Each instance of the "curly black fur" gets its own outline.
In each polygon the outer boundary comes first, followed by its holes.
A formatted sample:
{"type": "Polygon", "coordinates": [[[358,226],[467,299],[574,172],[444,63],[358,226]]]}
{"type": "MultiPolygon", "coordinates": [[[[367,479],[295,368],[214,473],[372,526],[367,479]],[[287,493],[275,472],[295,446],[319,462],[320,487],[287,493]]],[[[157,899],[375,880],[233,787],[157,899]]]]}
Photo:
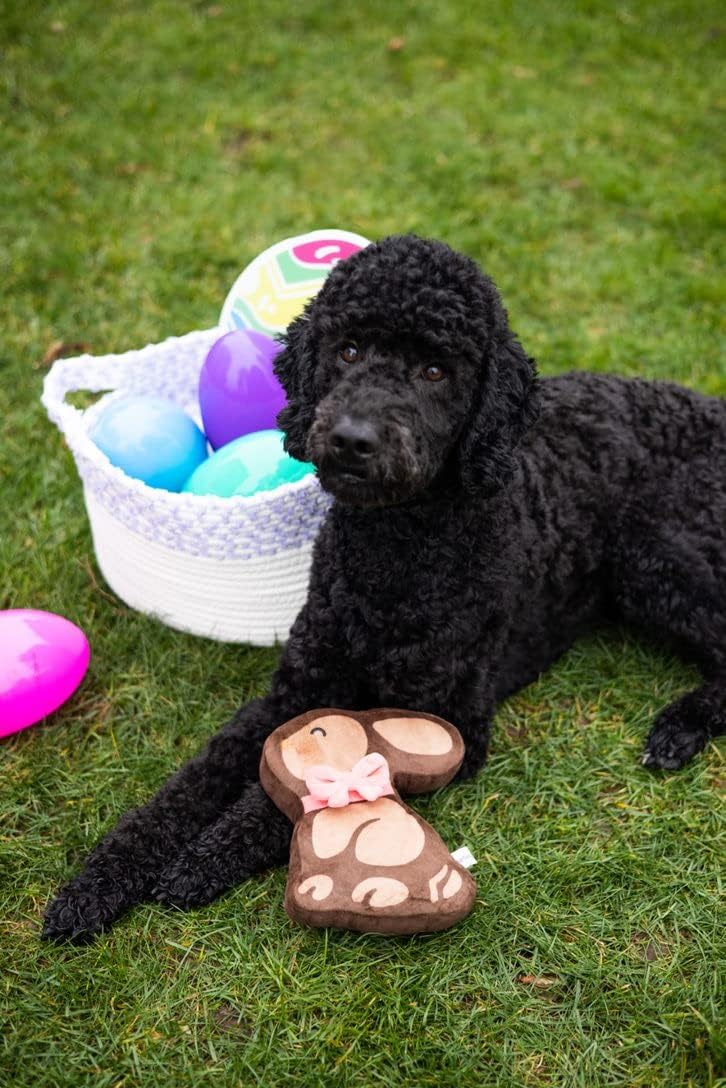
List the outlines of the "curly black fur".
{"type": "Polygon", "coordinates": [[[291,454],[312,459],[335,500],[316,543],[308,598],[293,627],[267,697],[242,706],[230,723],[145,806],[126,815],[47,910],[44,936],[85,940],[109,925],[129,906],[149,896],[186,909],[208,901],[247,875],[285,859],[290,828],[256,782],[262,743],[272,728],[314,706],[402,706],[431,712],[456,722],[468,746],[463,775],[473,774],[485,761],[493,712],[499,701],[537,677],[582,633],[607,620],[621,620],[682,647],[702,667],[703,684],[660,713],[649,735],[643,762],[655,768],[678,769],[726,726],[726,403],[671,384],[577,373],[536,382],[534,366],[511,331],[497,289],[473,262],[441,244],[403,235],[372,245],[338,266],[303,315],[292,324],[276,366],[290,402],[279,418],[291,454]]]}

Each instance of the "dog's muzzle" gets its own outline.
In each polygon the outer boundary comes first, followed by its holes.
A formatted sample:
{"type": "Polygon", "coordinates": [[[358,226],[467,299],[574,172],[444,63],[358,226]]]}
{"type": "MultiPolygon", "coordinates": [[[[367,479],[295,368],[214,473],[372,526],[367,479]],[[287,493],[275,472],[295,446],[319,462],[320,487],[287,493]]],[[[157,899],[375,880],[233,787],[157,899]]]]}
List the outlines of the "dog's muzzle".
{"type": "Polygon", "coordinates": [[[380,436],[376,427],[371,421],[344,414],[329,431],[327,442],[327,451],[330,463],[340,470],[362,478],[368,475],[368,469],[380,446],[380,436]]]}
{"type": "Polygon", "coordinates": [[[357,410],[357,406],[330,399],[319,404],[307,441],[307,456],[316,466],[322,486],[340,499],[358,505],[378,505],[399,501],[417,487],[420,476],[411,430],[404,419],[396,418],[396,411],[378,402],[364,411],[357,410]]]}

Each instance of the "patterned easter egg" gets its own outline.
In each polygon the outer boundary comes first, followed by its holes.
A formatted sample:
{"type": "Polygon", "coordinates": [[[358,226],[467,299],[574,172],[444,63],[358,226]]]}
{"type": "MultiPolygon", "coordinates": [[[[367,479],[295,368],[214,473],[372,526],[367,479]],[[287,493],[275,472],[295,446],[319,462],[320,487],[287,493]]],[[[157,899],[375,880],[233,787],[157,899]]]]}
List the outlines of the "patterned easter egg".
{"type": "Polygon", "coordinates": [[[358,234],[331,229],[314,231],[279,242],[256,257],[238,277],[225,300],[219,323],[224,329],[251,329],[273,337],[285,330],[290,322],[301,313],[307,301],[316,294],[333,266],[369,244],[368,240],[358,234]]]}

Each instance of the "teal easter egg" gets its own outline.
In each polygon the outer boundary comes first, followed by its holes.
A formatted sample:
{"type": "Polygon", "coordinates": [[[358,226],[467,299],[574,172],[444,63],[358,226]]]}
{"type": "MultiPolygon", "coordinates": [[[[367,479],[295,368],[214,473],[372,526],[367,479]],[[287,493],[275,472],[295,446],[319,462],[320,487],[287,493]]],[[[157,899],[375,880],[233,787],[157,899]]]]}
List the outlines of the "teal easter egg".
{"type": "Polygon", "coordinates": [[[244,435],[219,449],[194,471],[184,485],[183,491],[199,495],[215,495],[220,497],[251,496],[259,492],[272,490],[283,484],[292,483],[314,472],[314,465],[291,458],[283,449],[283,434],[276,430],[265,430],[244,435]]]}
{"type": "Polygon", "coordinates": [[[192,472],[207,458],[207,446],[204,434],[188,415],[174,403],[157,397],[135,395],[114,400],[103,409],[90,431],[90,437],[114,465],[121,469],[128,475],[139,479],[152,487],[178,492],[192,472]]]}

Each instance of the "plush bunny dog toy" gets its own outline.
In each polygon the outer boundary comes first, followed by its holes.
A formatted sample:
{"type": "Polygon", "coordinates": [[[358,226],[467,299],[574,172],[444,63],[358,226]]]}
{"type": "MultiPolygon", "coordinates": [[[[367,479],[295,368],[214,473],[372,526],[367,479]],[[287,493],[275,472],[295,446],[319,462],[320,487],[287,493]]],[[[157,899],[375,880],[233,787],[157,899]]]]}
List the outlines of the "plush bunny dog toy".
{"type": "Polygon", "coordinates": [[[284,906],[293,920],[313,926],[331,926],[366,932],[409,934],[443,930],[465,917],[472,907],[477,887],[468,872],[454,860],[436,832],[400,800],[397,789],[407,793],[425,793],[449,782],[463,762],[464,744],[455,727],[434,715],[382,708],[360,712],[321,708],[300,715],[273,731],[264,745],[260,769],[261,784],[278,807],[295,823],[284,906]]]}

